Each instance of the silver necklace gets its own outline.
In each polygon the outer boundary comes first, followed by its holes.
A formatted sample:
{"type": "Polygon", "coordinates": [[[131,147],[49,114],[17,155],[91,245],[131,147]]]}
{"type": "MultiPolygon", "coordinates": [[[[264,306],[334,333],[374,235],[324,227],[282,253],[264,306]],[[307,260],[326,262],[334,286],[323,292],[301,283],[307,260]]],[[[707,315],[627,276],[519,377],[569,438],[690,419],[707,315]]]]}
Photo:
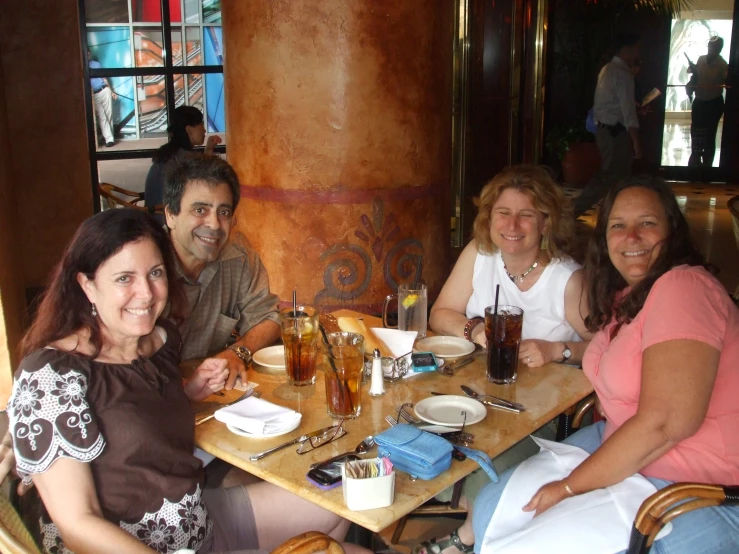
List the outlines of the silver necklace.
{"type": "Polygon", "coordinates": [[[507,268],[504,261],[504,269],[507,275],[513,283],[521,283],[527,275],[537,267],[538,267],[538,258],[528,269],[519,276],[515,276],[510,273],[507,268]]]}

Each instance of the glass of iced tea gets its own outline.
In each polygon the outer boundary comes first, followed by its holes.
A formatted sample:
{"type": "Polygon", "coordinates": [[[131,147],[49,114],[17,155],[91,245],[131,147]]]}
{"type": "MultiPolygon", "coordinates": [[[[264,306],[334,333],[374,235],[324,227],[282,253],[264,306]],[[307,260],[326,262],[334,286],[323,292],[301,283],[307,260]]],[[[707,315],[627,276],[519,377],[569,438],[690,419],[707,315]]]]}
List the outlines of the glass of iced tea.
{"type": "Polygon", "coordinates": [[[361,388],[364,365],[364,337],[358,333],[341,332],[328,334],[328,344],[325,349],[326,355],[326,363],[324,370],[328,414],[333,418],[341,418],[350,419],[358,417],[361,411],[361,388]]]}
{"type": "Polygon", "coordinates": [[[308,306],[297,306],[295,313],[292,307],[281,310],[281,322],[282,338],[285,350],[286,371],[289,384],[295,386],[305,386],[315,383],[316,373],[316,365],[320,333],[319,326],[319,319],[317,310],[308,306]]]}
{"type": "Polygon", "coordinates": [[[498,384],[508,384],[516,382],[519,347],[521,340],[523,317],[523,309],[513,306],[498,306],[497,313],[494,313],[494,307],[490,306],[485,309],[485,330],[487,342],[487,377],[489,381],[498,384]]]}

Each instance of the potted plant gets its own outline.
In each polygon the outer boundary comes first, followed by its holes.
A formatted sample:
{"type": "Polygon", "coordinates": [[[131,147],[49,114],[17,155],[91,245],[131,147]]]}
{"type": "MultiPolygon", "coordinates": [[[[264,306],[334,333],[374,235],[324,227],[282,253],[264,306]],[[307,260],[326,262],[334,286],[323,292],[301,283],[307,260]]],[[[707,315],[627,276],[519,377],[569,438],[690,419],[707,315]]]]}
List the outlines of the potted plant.
{"type": "Polygon", "coordinates": [[[564,125],[555,125],[548,134],[546,141],[546,147],[550,155],[557,158],[560,162],[562,170],[562,179],[567,185],[578,188],[585,186],[600,167],[601,160],[600,154],[594,141],[594,136],[586,130],[584,122],[578,124],[564,125]]]}

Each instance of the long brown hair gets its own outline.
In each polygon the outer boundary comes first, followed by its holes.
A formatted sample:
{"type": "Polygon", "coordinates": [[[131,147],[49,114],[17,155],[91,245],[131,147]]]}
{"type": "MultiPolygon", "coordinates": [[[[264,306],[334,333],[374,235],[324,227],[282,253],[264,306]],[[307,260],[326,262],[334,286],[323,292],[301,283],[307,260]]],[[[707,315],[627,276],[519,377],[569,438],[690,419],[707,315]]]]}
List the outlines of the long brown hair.
{"type": "Polygon", "coordinates": [[[548,171],[542,167],[533,165],[519,165],[506,168],[486,184],[477,200],[478,212],[474,222],[474,235],[479,251],[490,255],[498,249],[491,239],[490,232],[490,223],[492,208],[505,190],[511,188],[528,196],[537,210],[543,214],[548,225],[545,237],[548,241],[547,253],[552,257],[571,256],[574,231],[574,222],[571,204],[560,188],[554,181],[548,171]]]}
{"type": "Polygon", "coordinates": [[[615,318],[618,323],[630,323],[642,308],[653,285],[661,276],[674,267],[685,264],[693,266],[706,264],[692,242],[687,221],[680,210],[673,192],[662,179],[648,176],[626,178],[608,193],[599,212],[595,230],[589,244],[585,268],[590,314],[585,320],[586,326],[591,332],[595,332],[607,326],[615,318]],[[656,193],[667,217],[668,235],[661,245],[659,254],[643,279],[633,287],[617,306],[614,305],[617,293],[627,287],[627,283],[610,260],[606,236],[608,220],[616,198],[622,191],[634,187],[640,187],[656,193]]]}
{"type": "Polygon", "coordinates": [[[21,352],[23,356],[82,330],[90,330],[90,342],[94,349],[93,359],[99,354],[103,344],[102,335],[98,319],[92,315],[90,302],[78,282],[76,277],[80,272],[92,280],[101,265],[128,244],[147,238],[153,240],[162,255],[167,274],[170,306],[170,318],[177,322],[184,306],[184,292],[176,273],[173,248],[165,230],[148,214],[134,209],[112,209],[90,217],[81,224],[59,262],[52,272],[51,280],[42,297],[33,323],[21,342],[21,352]]]}

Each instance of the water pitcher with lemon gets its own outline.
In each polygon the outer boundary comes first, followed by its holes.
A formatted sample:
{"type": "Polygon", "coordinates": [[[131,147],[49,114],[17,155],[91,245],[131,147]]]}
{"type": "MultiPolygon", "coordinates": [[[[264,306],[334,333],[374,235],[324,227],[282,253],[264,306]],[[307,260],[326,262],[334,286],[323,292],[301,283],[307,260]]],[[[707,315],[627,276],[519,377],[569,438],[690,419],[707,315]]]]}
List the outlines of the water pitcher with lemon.
{"type": "Polygon", "coordinates": [[[391,327],[387,322],[388,307],[390,303],[394,298],[398,298],[398,329],[408,331],[417,331],[419,339],[426,336],[427,328],[427,288],[425,284],[420,283],[407,283],[399,285],[397,294],[389,295],[386,297],[383,308],[383,325],[386,327],[391,327]]]}

